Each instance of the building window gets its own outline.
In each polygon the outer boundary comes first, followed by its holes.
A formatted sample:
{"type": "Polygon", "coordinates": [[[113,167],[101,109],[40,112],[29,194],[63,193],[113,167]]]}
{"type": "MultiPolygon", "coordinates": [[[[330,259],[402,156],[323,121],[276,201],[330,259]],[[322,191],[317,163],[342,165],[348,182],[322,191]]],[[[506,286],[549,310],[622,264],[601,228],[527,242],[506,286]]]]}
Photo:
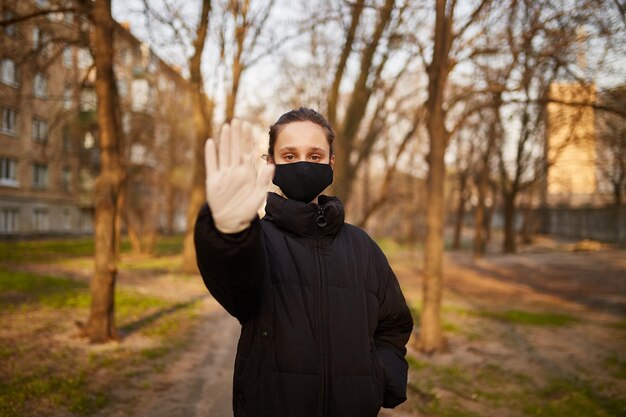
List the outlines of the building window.
{"type": "Polygon", "coordinates": [[[34,27],[32,33],[32,39],[33,47],[35,50],[39,49],[41,41],[41,31],[38,27],[34,27]]]}
{"type": "Polygon", "coordinates": [[[47,91],[48,87],[47,84],[47,80],[42,73],[36,73],[33,82],[33,89],[35,97],[40,98],[47,98],[47,91]]]}
{"type": "Polygon", "coordinates": [[[122,117],[122,129],[125,134],[129,134],[130,132],[131,125],[130,114],[126,113],[124,113],[124,114],[122,117]]]}
{"type": "Polygon", "coordinates": [[[47,188],[48,184],[48,172],[47,165],[35,163],[33,165],[33,187],[43,189],[47,188]]]}
{"type": "MultiPolygon", "coordinates": [[[[6,36],[11,37],[15,37],[16,35],[16,28],[15,24],[11,24],[4,27],[4,32],[6,36]]],[[[14,13],[11,12],[7,10],[3,14],[4,20],[6,21],[15,17],[14,13]]]]}
{"type": "Polygon", "coordinates": [[[91,67],[93,63],[93,58],[90,51],[87,49],[82,48],[78,50],[78,64],[79,68],[84,69],[86,69],[91,67]]]}
{"type": "Polygon", "coordinates": [[[62,12],[55,12],[53,13],[48,13],[47,16],[48,20],[58,23],[63,21],[64,19],[64,13],[62,12]]]}
{"type": "Polygon", "coordinates": [[[95,92],[93,89],[83,89],[80,93],[80,110],[87,112],[91,111],[95,111],[96,107],[97,100],[95,92]]]}
{"type": "Polygon", "coordinates": [[[70,210],[68,209],[64,209],[63,212],[62,223],[62,227],[64,230],[68,230],[71,229],[71,217],[70,210]]]}
{"type": "Polygon", "coordinates": [[[33,141],[42,143],[46,142],[48,133],[48,126],[47,122],[41,119],[37,118],[32,118],[32,137],[33,141]]]}
{"type": "Polygon", "coordinates": [[[62,58],[64,67],[67,69],[72,69],[73,63],[73,58],[72,51],[71,47],[65,47],[63,50],[62,58]]]}
{"type": "Polygon", "coordinates": [[[65,127],[64,128],[62,132],[62,147],[63,151],[70,151],[71,149],[71,137],[69,128],[65,127]]]}
{"type": "Polygon", "coordinates": [[[64,23],[68,24],[68,25],[73,23],[74,19],[73,16],[74,16],[72,12],[65,12],[63,17],[64,23]]]}
{"type": "Polygon", "coordinates": [[[63,191],[70,192],[71,190],[71,179],[72,181],[71,168],[69,167],[64,167],[62,171],[61,180],[61,187],[63,191]]]}
{"type": "Polygon", "coordinates": [[[86,132],[84,137],[83,146],[86,149],[90,149],[94,147],[95,143],[95,139],[92,133],[90,132],[86,132]]]}
{"type": "Polygon", "coordinates": [[[16,174],[17,162],[15,159],[3,157],[0,157],[0,185],[17,187],[19,184],[17,181],[16,174]]]}
{"type": "Polygon", "coordinates": [[[1,59],[1,73],[0,75],[2,83],[15,87],[17,87],[17,74],[16,63],[12,60],[7,58],[1,59]]]}
{"type": "Polygon", "coordinates": [[[0,133],[1,133],[13,136],[17,136],[17,111],[13,109],[9,108],[2,108],[2,119],[0,127],[0,133]]]}
{"type": "Polygon", "coordinates": [[[0,233],[13,233],[19,230],[19,208],[2,208],[0,211],[0,233]]]}
{"type": "Polygon", "coordinates": [[[41,54],[46,55],[51,51],[51,38],[49,34],[43,31],[39,27],[34,27],[32,33],[32,37],[33,49],[36,51],[41,51],[41,54]]]}
{"type": "Polygon", "coordinates": [[[49,229],[49,223],[48,210],[44,208],[33,208],[33,220],[32,222],[33,226],[33,230],[38,231],[45,231],[49,229]]]}
{"type": "Polygon", "coordinates": [[[73,104],[72,90],[71,86],[66,85],[64,89],[63,100],[63,105],[64,109],[68,109],[72,108],[73,104]]]}

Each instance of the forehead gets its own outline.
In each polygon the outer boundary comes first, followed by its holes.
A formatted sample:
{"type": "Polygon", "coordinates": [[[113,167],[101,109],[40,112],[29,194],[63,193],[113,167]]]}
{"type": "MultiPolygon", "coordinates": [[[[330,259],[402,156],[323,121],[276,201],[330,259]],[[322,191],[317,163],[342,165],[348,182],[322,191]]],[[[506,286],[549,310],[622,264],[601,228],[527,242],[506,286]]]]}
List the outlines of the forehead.
{"type": "Polygon", "coordinates": [[[322,148],[328,150],[330,147],[326,138],[325,132],[323,128],[317,124],[309,121],[299,121],[297,122],[293,122],[283,126],[276,139],[275,149],[279,150],[284,147],[306,148],[315,147],[322,148]]]}

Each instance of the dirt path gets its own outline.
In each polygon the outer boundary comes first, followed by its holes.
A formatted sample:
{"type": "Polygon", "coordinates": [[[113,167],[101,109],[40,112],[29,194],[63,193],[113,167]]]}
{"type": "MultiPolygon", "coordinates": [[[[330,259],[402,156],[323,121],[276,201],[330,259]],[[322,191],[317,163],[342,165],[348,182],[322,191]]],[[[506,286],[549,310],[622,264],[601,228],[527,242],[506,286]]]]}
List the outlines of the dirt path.
{"type": "Polygon", "coordinates": [[[240,329],[239,323],[222,309],[213,298],[208,298],[203,301],[203,311],[198,319],[200,324],[195,330],[190,347],[167,366],[163,373],[158,373],[148,381],[131,381],[126,387],[119,387],[120,392],[126,399],[110,407],[106,408],[96,417],[232,417],[232,385],[234,356],[240,329]],[[130,388],[140,386],[142,382],[151,384],[149,389],[130,388]]]}
{"type": "Polygon", "coordinates": [[[201,319],[202,323],[197,330],[191,349],[184,353],[180,359],[168,369],[154,388],[150,401],[141,401],[141,407],[132,414],[137,417],[206,417],[232,417],[231,392],[233,374],[232,370],[235,357],[235,350],[240,327],[236,320],[220,309],[211,310],[201,319]]]}
{"type": "Polygon", "coordinates": [[[232,374],[236,345],[240,327],[237,321],[222,310],[211,312],[201,319],[202,323],[197,330],[191,349],[184,353],[178,362],[171,366],[155,388],[156,391],[150,401],[142,403],[141,407],[133,413],[137,417],[227,417],[232,416],[232,374]]]}

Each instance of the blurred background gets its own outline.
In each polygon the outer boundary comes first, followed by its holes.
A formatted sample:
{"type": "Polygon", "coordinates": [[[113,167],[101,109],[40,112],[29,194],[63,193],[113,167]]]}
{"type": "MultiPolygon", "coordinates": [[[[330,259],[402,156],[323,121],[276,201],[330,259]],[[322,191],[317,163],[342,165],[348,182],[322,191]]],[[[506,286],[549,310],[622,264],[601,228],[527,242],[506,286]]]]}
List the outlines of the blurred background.
{"type": "Polygon", "coordinates": [[[230,416],[232,371],[239,326],[208,294],[197,271],[193,241],[194,220],[205,199],[203,141],[218,134],[220,125],[237,117],[254,125],[259,157],[266,152],[268,127],[285,111],[302,106],[316,109],[327,117],[337,134],[335,180],[328,193],[339,196],[346,207],[346,220],[365,229],[387,254],[414,315],[416,327],[406,355],[410,365],[408,401],[380,416],[626,416],[626,149],[626,4],[616,0],[306,0],[36,0],[0,0],[0,416],[230,416]]]}

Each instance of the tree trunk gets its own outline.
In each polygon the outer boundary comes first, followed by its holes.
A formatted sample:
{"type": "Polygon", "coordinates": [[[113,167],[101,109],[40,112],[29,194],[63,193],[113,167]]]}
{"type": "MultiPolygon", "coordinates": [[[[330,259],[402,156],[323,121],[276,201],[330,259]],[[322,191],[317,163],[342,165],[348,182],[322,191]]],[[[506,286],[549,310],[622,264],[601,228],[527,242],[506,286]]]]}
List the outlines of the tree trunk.
{"type": "Polygon", "coordinates": [[[492,202],[491,206],[485,208],[485,212],[483,225],[485,237],[484,242],[485,252],[488,245],[491,241],[492,235],[492,220],[493,216],[496,206],[495,198],[496,194],[495,190],[490,191],[494,197],[494,201],[492,202]]]}
{"type": "Polygon", "coordinates": [[[488,174],[488,169],[484,169],[487,165],[486,163],[481,170],[478,186],[478,200],[474,218],[474,229],[473,252],[475,258],[479,258],[483,257],[486,251],[485,237],[483,235],[485,219],[485,203],[487,188],[487,181],[486,177],[488,174]]]}
{"type": "Polygon", "coordinates": [[[452,248],[456,250],[460,249],[461,246],[462,230],[465,211],[466,199],[467,177],[463,174],[460,183],[459,196],[457,208],[457,213],[455,221],[454,237],[453,240],[452,248]]]}
{"type": "Polygon", "coordinates": [[[487,196],[489,184],[491,155],[495,147],[500,125],[500,108],[502,104],[501,94],[495,94],[493,97],[493,119],[489,129],[487,149],[485,151],[483,163],[479,176],[478,191],[478,201],[475,213],[475,230],[473,246],[474,257],[479,258],[483,257],[486,251],[486,236],[482,235],[485,228],[485,222],[486,218],[485,213],[486,208],[485,203],[487,196]]]}
{"type": "Polygon", "coordinates": [[[99,134],[100,160],[100,171],[95,182],[95,254],[94,258],[95,264],[94,275],[91,281],[91,302],[90,315],[86,324],[81,325],[83,334],[93,343],[100,343],[119,338],[115,325],[114,308],[114,297],[117,272],[115,256],[119,242],[118,228],[116,224],[119,214],[119,201],[123,179],[123,172],[120,160],[122,153],[118,135],[120,123],[115,106],[116,88],[113,69],[113,38],[114,26],[111,14],[111,0],[95,0],[92,11],[92,19],[94,27],[94,43],[96,74],[95,86],[97,98],[97,110],[99,134]]]}
{"type": "Polygon", "coordinates": [[[166,235],[172,235],[174,232],[174,221],[175,209],[174,188],[170,182],[166,180],[165,197],[164,195],[166,219],[165,230],[166,235]]]}
{"type": "Polygon", "coordinates": [[[444,349],[444,342],[441,321],[441,308],[443,272],[443,255],[444,247],[443,234],[444,188],[445,166],[444,162],[445,144],[445,132],[443,128],[443,118],[441,112],[434,111],[430,117],[429,128],[430,137],[429,172],[427,184],[428,198],[426,217],[427,230],[424,254],[425,258],[423,290],[423,303],[419,344],[421,350],[430,353],[444,349]]]}
{"type": "Polygon", "coordinates": [[[203,80],[201,72],[201,60],[208,28],[208,20],[211,7],[211,0],[203,0],[201,18],[198,26],[194,43],[194,54],[190,60],[190,73],[192,96],[192,110],[196,136],[194,152],[192,181],[187,216],[186,232],[184,237],[182,257],[182,270],[187,273],[197,273],[193,235],[195,221],[200,208],[206,200],[205,182],[206,178],[204,160],[204,144],[207,138],[211,136],[211,126],[212,106],[203,92],[203,80]]]}
{"type": "Polygon", "coordinates": [[[443,254],[444,250],[443,229],[445,164],[444,157],[449,135],[445,127],[445,112],[443,108],[443,96],[449,70],[449,52],[452,39],[451,21],[453,16],[446,16],[446,0],[436,0],[436,11],[435,39],[432,61],[428,71],[429,81],[429,94],[427,102],[428,119],[427,125],[430,141],[430,149],[428,157],[429,170],[427,184],[428,200],[426,214],[427,231],[424,253],[425,259],[424,266],[423,299],[418,347],[422,351],[429,353],[443,350],[445,346],[441,321],[441,306],[443,286],[443,254]]]}
{"type": "Polygon", "coordinates": [[[512,192],[503,195],[504,201],[504,236],[503,249],[504,253],[515,253],[517,248],[516,244],[515,221],[516,208],[515,205],[515,199],[516,193],[512,192]]]}
{"type": "Polygon", "coordinates": [[[615,239],[617,243],[621,243],[625,237],[622,234],[623,223],[624,221],[622,214],[622,181],[612,183],[613,185],[614,206],[615,212],[615,223],[616,225],[615,234],[616,232],[615,239]]]}

